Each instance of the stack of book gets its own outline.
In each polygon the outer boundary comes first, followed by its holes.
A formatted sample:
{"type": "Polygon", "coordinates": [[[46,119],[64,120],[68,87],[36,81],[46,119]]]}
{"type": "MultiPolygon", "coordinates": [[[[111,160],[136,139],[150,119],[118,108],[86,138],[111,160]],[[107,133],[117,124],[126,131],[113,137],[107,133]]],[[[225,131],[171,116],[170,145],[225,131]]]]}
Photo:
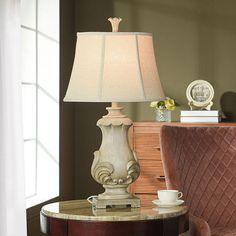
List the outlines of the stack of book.
{"type": "Polygon", "coordinates": [[[182,113],[181,114],[180,121],[184,123],[219,123],[221,120],[221,116],[220,111],[216,110],[209,110],[211,111],[205,110],[184,110],[180,112],[182,113]]]}

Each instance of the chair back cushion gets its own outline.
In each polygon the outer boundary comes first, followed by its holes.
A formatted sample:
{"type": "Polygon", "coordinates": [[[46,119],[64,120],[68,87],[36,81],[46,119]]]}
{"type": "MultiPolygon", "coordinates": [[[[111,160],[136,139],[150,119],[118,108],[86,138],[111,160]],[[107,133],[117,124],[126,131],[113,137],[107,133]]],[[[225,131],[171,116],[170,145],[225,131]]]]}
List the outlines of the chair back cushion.
{"type": "Polygon", "coordinates": [[[161,143],[162,157],[167,186],[168,189],[177,189],[184,192],[183,198],[190,209],[190,213],[207,221],[210,227],[221,226],[231,226],[236,224],[236,127],[183,127],[163,126],[161,130],[161,143]]]}

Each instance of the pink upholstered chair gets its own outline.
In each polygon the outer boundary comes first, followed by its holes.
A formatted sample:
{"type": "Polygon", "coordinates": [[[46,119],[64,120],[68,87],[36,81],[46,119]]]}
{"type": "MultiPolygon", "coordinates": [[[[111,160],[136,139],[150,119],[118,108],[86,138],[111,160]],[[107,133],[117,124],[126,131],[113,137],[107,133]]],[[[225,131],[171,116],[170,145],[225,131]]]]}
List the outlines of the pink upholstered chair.
{"type": "Polygon", "coordinates": [[[236,127],[179,127],[163,126],[161,130],[161,143],[162,157],[167,186],[168,189],[177,189],[183,192],[186,205],[189,206],[190,220],[191,221],[190,228],[191,235],[204,236],[229,236],[236,235],[236,127]]]}

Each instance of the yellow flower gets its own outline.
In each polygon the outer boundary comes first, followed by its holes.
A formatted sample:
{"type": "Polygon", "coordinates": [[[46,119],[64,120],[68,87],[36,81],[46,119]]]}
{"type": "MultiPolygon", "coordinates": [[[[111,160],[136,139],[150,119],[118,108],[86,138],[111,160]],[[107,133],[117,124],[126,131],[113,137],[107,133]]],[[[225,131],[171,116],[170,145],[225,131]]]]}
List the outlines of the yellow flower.
{"type": "Polygon", "coordinates": [[[158,101],[154,101],[150,103],[150,107],[158,109],[165,109],[173,111],[178,104],[176,106],[174,99],[172,99],[168,97],[167,96],[165,100],[158,101]]]}
{"type": "Polygon", "coordinates": [[[155,108],[157,107],[157,103],[159,102],[156,101],[154,101],[150,103],[150,107],[155,108]]]}
{"type": "Polygon", "coordinates": [[[175,103],[173,99],[167,97],[165,101],[164,100],[166,109],[171,110],[175,110],[175,103]]]}

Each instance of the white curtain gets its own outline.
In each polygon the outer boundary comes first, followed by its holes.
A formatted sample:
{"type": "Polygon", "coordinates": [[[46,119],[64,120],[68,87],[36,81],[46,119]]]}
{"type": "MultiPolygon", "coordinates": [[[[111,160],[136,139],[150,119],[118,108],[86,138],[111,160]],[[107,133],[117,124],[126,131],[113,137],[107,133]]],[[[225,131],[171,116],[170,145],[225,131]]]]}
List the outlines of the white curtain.
{"type": "Polygon", "coordinates": [[[25,203],[24,180],[23,144],[22,123],[21,98],[20,67],[20,0],[0,0],[0,236],[26,236],[26,222],[25,203]]]}

